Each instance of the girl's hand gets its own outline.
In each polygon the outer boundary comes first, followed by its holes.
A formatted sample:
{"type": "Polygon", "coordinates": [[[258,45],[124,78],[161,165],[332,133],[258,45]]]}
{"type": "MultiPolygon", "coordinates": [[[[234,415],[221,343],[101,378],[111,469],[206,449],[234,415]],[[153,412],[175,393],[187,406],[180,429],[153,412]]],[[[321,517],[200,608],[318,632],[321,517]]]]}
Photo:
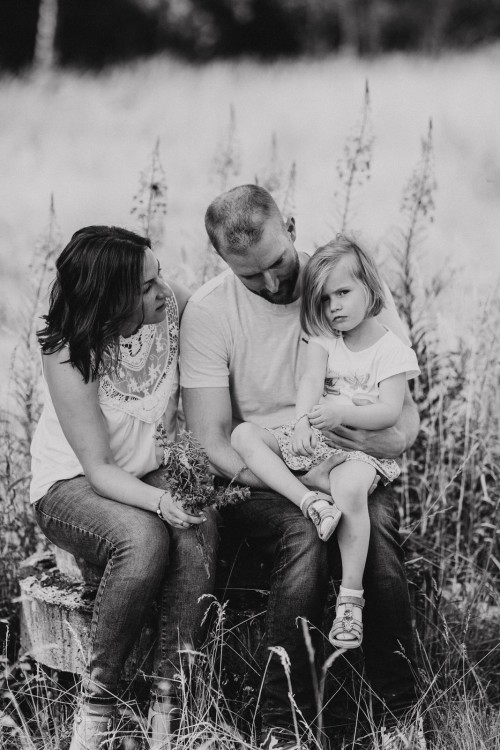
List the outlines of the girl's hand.
{"type": "Polygon", "coordinates": [[[186,513],[180,502],[174,500],[169,492],[163,492],[159,501],[159,507],[163,520],[175,528],[184,529],[188,528],[193,524],[197,525],[206,522],[206,517],[202,515],[196,516],[186,513]]]}
{"type": "Polygon", "coordinates": [[[310,426],[308,419],[304,416],[299,419],[295,426],[292,441],[292,449],[295,454],[304,456],[313,455],[315,447],[316,447],[317,439],[310,426]]]}
{"type": "Polygon", "coordinates": [[[333,405],[324,403],[315,405],[308,414],[310,424],[319,429],[333,429],[342,424],[343,418],[341,407],[337,407],[333,405]]]}

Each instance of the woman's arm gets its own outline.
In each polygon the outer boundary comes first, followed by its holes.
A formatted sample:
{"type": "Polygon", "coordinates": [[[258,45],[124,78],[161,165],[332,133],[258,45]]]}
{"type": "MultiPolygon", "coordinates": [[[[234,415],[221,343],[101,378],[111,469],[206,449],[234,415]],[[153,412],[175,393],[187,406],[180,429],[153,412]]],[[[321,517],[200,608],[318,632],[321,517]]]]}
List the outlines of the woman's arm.
{"type": "Polygon", "coordinates": [[[378,402],[362,405],[337,405],[333,403],[317,404],[309,413],[310,422],[319,429],[333,429],[341,424],[351,427],[372,430],[382,430],[394,426],[401,414],[404,400],[406,384],[406,373],[399,373],[379,382],[379,398],[378,402]]]}
{"type": "Polygon", "coordinates": [[[105,497],[155,513],[161,498],[161,511],[166,521],[174,525],[184,522],[193,523],[201,523],[200,518],[186,514],[179,505],[172,499],[171,495],[147,484],[117,466],[111,452],[106,425],[98,401],[98,381],[85,383],[79,371],[67,361],[67,350],[44,356],[44,370],[52,401],[61,427],[67,440],[82,466],[84,473],[95,492],[105,497]]]}

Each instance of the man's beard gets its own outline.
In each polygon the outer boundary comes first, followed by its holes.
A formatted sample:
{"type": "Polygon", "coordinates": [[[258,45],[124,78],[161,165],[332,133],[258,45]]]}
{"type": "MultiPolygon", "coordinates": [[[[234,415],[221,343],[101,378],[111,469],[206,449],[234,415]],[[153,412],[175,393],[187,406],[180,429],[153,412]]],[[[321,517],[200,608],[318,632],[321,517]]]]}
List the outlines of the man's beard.
{"type": "Polygon", "coordinates": [[[298,254],[295,250],[295,263],[291,276],[281,281],[277,292],[273,293],[265,289],[255,293],[273,304],[289,304],[293,301],[294,295],[298,280],[300,271],[300,263],[298,254]]]}

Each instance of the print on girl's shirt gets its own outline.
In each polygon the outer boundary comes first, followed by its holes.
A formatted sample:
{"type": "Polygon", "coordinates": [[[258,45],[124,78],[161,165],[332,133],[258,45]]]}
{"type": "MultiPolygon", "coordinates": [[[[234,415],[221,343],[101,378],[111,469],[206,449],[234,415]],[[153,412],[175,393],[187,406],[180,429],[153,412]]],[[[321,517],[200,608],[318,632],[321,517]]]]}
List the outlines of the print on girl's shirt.
{"type": "Polygon", "coordinates": [[[369,373],[362,372],[358,371],[341,374],[332,370],[328,370],[328,375],[325,379],[324,391],[323,395],[341,395],[340,387],[343,383],[344,391],[351,392],[363,392],[369,389],[369,373]]]}

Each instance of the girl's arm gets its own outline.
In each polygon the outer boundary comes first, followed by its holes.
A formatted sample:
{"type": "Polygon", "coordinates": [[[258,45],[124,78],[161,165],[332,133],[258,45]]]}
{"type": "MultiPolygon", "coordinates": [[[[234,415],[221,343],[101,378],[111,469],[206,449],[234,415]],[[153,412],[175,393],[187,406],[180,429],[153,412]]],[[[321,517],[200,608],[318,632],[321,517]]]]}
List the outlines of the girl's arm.
{"type": "Polygon", "coordinates": [[[406,383],[406,373],[400,373],[381,381],[379,385],[379,399],[376,403],[360,406],[350,405],[318,404],[311,409],[309,417],[310,423],[319,429],[333,429],[341,424],[355,428],[371,430],[379,430],[394,426],[401,414],[405,395],[406,383]]]}
{"type": "Polygon", "coordinates": [[[312,407],[317,404],[323,393],[325,376],[328,357],[328,352],[321,346],[314,342],[309,342],[307,350],[307,355],[305,369],[304,373],[300,381],[298,389],[295,413],[297,419],[306,414],[308,414],[312,407]]]}
{"type": "Polygon", "coordinates": [[[80,373],[71,363],[67,362],[67,350],[44,356],[44,370],[50,393],[59,422],[67,440],[82,466],[85,475],[95,492],[104,497],[156,513],[160,500],[162,516],[170,523],[177,525],[181,522],[201,523],[203,519],[188,514],[172,499],[171,495],[147,484],[117,466],[112,455],[106,425],[98,401],[98,381],[85,383],[80,373]]]}
{"type": "Polygon", "coordinates": [[[292,450],[299,455],[313,455],[316,444],[316,439],[312,431],[308,415],[313,405],[317,403],[323,393],[328,354],[324,348],[315,342],[309,342],[307,351],[306,368],[299,384],[295,412],[296,423],[292,440],[292,450]]]}

